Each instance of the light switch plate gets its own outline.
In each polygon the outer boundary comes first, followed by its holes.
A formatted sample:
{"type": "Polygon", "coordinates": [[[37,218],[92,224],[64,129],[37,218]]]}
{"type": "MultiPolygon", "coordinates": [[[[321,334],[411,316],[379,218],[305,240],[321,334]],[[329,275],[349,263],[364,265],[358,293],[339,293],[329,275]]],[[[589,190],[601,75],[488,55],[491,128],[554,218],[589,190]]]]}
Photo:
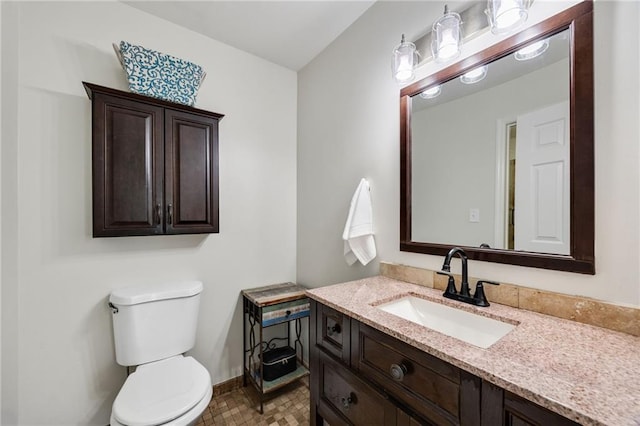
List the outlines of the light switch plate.
{"type": "Polygon", "coordinates": [[[480,222],[480,212],[478,208],[471,208],[469,212],[469,222],[475,223],[480,222]]]}

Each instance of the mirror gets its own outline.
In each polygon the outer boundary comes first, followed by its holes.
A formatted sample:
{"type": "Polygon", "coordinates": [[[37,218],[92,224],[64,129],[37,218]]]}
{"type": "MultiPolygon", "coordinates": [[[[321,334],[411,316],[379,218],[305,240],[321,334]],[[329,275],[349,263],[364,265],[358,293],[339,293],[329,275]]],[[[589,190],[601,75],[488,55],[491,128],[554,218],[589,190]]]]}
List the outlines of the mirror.
{"type": "Polygon", "coordinates": [[[538,56],[517,54],[520,50],[476,69],[479,81],[472,83],[459,77],[440,84],[411,97],[412,185],[412,236],[414,240],[453,245],[479,246],[483,243],[493,248],[569,254],[569,102],[569,29],[542,40],[529,43],[524,49],[539,47],[538,56]],[[464,117],[464,126],[450,125],[457,117],[464,117]],[[441,159],[455,159],[451,163],[441,159]]]}
{"type": "Polygon", "coordinates": [[[595,274],[593,246],[594,227],[593,182],[593,101],[592,2],[583,2],[479,53],[403,89],[401,95],[401,250],[423,253],[443,255],[453,246],[462,246],[472,259],[591,274],[595,274]],[[469,82],[474,73],[478,75],[477,82],[469,82]],[[540,47],[539,55],[534,57],[534,47],[540,47]]]}

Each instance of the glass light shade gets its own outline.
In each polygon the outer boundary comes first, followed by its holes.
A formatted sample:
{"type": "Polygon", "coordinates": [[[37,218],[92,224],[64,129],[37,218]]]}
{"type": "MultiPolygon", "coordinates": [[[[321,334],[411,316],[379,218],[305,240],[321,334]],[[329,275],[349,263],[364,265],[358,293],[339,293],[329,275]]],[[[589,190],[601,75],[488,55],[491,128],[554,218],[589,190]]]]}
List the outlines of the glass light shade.
{"type": "Polygon", "coordinates": [[[529,0],[488,0],[488,6],[486,12],[492,33],[497,34],[505,34],[518,28],[527,21],[529,0]]]}
{"type": "Polygon", "coordinates": [[[393,51],[392,62],[392,71],[395,82],[402,83],[410,81],[415,77],[414,70],[417,65],[418,59],[416,48],[414,43],[406,42],[403,34],[401,42],[393,51]]]}
{"type": "Polygon", "coordinates": [[[461,19],[459,14],[448,11],[447,5],[445,7],[445,14],[434,23],[432,29],[432,54],[435,61],[440,63],[452,60],[456,58],[460,55],[462,38],[461,29],[461,19]]]}
{"type": "Polygon", "coordinates": [[[436,97],[440,95],[441,91],[441,85],[437,85],[432,87],[425,90],[419,94],[420,97],[424,99],[431,99],[436,97]]]}
{"type": "Polygon", "coordinates": [[[521,61],[529,60],[539,56],[547,50],[549,46],[549,39],[538,41],[526,46],[515,52],[514,56],[516,60],[521,61]]]}
{"type": "Polygon", "coordinates": [[[489,66],[485,65],[474,69],[466,73],[460,77],[461,82],[465,84],[471,84],[476,83],[484,79],[487,74],[488,67],[489,66]]]}

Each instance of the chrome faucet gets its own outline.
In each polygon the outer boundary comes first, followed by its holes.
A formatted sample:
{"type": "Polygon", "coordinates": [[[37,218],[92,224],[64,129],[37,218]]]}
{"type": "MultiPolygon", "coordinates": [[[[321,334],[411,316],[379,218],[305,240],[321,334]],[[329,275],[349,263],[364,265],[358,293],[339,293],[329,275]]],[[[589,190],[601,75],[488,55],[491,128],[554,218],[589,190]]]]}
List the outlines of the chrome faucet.
{"type": "Polygon", "coordinates": [[[476,284],[475,294],[471,297],[468,280],[468,257],[465,251],[459,247],[453,247],[446,256],[443,263],[442,270],[437,272],[438,274],[448,276],[448,284],[443,296],[452,299],[479,306],[489,306],[489,302],[486,298],[484,291],[483,283],[495,285],[499,285],[499,283],[486,280],[479,280],[476,284]],[[461,287],[459,293],[457,292],[454,275],[450,271],[450,264],[452,259],[457,253],[460,257],[462,265],[461,287]]]}

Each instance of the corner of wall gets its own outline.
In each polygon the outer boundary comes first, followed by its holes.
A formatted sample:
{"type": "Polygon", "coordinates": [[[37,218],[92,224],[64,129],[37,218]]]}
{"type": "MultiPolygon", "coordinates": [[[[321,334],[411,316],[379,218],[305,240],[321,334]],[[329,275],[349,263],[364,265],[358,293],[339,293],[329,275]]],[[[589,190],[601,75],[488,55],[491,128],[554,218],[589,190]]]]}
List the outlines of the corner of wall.
{"type": "Polygon", "coordinates": [[[18,70],[18,29],[19,2],[0,2],[1,37],[2,41],[0,67],[0,120],[2,124],[0,132],[0,186],[0,227],[2,238],[0,248],[0,285],[1,345],[0,368],[2,380],[0,395],[1,416],[0,424],[18,424],[18,312],[17,229],[17,128],[18,70]]]}

